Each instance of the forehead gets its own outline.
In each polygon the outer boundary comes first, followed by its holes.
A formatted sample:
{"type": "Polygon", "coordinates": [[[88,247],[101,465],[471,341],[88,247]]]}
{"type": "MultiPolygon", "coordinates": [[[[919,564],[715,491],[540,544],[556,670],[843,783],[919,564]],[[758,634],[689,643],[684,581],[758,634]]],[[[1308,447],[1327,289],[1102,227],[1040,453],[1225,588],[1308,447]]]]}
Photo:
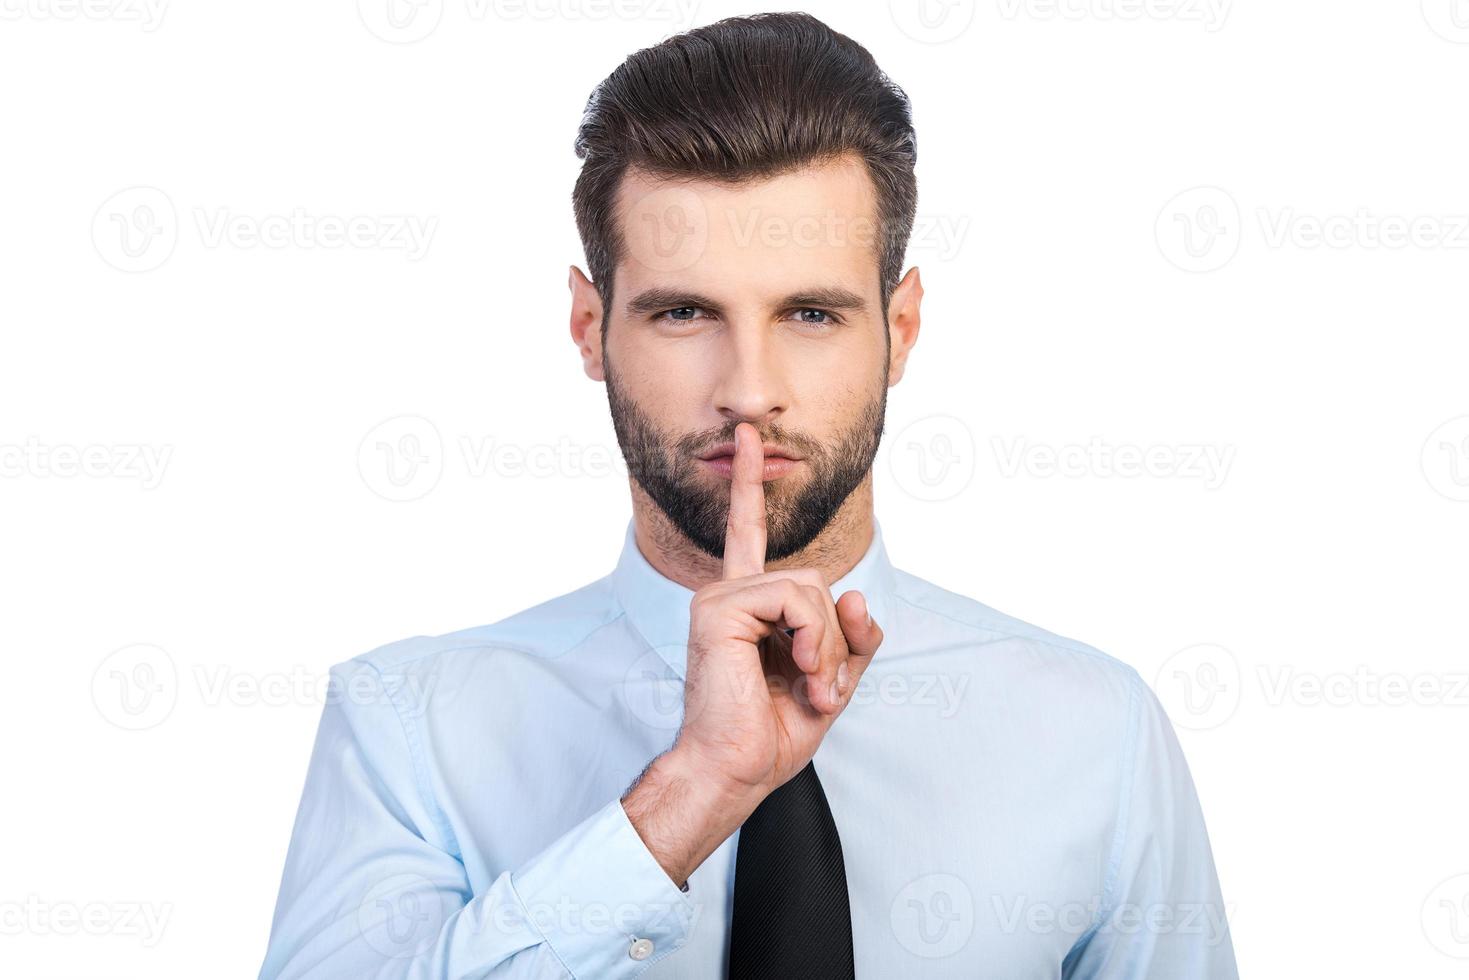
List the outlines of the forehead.
{"type": "Polygon", "coordinates": [[[839,286],[864,295],[877,292],[878,243],[875,189],[860,156],[848,155],[782,175],[738,184],[701,180],[658,178],[630,167],[618,188],[616,217],[624,246],[615,272],[616,294],[626,299],[642,289],[694,287],[750,302],[814,286],[839,286]]]}

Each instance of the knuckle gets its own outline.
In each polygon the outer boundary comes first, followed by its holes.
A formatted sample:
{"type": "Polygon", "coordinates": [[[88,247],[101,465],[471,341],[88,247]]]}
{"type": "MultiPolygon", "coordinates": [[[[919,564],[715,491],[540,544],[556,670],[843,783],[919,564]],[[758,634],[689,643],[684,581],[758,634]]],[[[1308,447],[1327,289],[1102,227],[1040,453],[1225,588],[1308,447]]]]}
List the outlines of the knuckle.
{"type": "Polygon", "coordinates": [[[806,585],[817,587],[824,585],[824,579],[821,573],[817,569],[809,567],[804,567],[793,570],[793,575],[801,582],[806,585]]]}
{"type": "Polygon", "coordinates": [[[722,595],[711,585],[702,587],[694,592],[690,604],[692,611],[706,611],[717,605],[722,595]]]}

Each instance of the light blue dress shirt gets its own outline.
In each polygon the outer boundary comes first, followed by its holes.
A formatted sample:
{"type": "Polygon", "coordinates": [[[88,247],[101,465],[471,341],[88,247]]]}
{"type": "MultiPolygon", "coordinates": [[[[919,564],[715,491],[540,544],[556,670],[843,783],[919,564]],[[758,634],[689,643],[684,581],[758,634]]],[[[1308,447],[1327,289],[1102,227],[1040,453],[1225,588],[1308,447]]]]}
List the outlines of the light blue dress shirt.
{"type": "MultiPolygon", "coordinates": [[[[619,561],[610,575],[486,627],[395,642],[335,666],[293,831],[261,978],[545,978],[699,980],[725,976],[738,832],[692,874],[685,894],[664,873],[627,819],[619,798],[647,763],[671,744],[679,725],[691,591],[659,574],[638,551],[630,521],[619,561]]],[[[1203,818],[1183,755],[1158,700],[1133,669],[1087,646],[1038,629],[891,566],[878,528],[864,557],[830,591],[862,590],[885,633],[884,644],[814,757],[843,843],[859,980],[1080,978],[1224,980],[1238,975],[1203,818]]]]}

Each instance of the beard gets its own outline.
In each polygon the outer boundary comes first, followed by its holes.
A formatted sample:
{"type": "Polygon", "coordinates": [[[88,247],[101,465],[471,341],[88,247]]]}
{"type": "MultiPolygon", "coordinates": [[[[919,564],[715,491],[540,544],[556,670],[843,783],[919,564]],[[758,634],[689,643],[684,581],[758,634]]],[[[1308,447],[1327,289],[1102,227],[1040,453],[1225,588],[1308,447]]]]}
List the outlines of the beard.
{"type": "MultiPolygon", "coordinates": [[[[604,376],[614,428],[629,474],[684,536],[697,548],[717,560],[722,560],[730,499],[729,484],[701,472],[698,453],[723,441],[733,441],[738,419],[715,429],[679,436],[666,433],[620,389],[604,349],[604,376]]],[[[795,485],[791,476],[764,484],[767,515],[766,561],[778,561],[803,551],[824,529],[870,470],[883,432],[887,384],[887,362],[884,358],[881,384],[859,413],[855,422],[828,445],[774,424],[756,427],[764,443],[777,442],[803,457],[809,474],[805,484],[795,485]]]]}

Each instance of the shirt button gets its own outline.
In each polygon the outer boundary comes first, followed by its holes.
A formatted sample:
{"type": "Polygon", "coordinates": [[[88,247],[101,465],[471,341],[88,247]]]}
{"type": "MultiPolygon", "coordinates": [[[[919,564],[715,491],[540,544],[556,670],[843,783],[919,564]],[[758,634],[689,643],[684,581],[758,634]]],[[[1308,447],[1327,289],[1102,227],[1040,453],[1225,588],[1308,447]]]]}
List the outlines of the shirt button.
{"type": "Polygon", "coordinates": [[[654,950],[654,944],[650,939],[644,938],[639,938],[634,940],[629,949],[628,955],[634,960],[639,961],[645,960],[653,954],[654,950]]]}

